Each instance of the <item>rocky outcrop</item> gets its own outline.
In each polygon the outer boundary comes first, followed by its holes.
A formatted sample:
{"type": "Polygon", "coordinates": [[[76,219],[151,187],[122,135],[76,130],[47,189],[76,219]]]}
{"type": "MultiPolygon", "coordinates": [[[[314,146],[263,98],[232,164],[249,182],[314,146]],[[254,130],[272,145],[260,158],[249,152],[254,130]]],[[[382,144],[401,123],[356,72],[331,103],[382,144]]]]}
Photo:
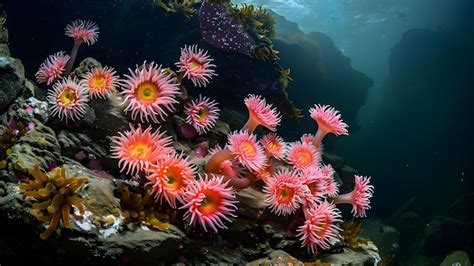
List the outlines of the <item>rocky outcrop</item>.
{"type": "Polygon", "coordinates": [[[0,113],[5,111],[6,108],[19,96],[20,92],[24,89],[25,79],[25,74],[23,66],[20,60],[10,57],[4,54],[0,54],[0,113]]]}
{"type": "MultiPolygon", "coordinates": [[[[276,49],[280,51],[281,65],[291,68],[291,75],[295,81],[289,83],[287,90],[289,96],[299,108],[306,110],[316,103],[328,104],[334,106],[343,113],[344,120],[349,123],[352,133],[357,129],[356,115],[360,107],[364,105],[369,89],[373,84],[372,80],[364,74],[351,67],[350,58],[344,56],[327,35],[319,32],[314,32],[307,34],[301,32],[296,24],[288,21],[283,17],[275,14],[276,20],[277,38],[274,42],[276,49]]],[[[297,133],[294,129],[297,125],[292,123],[285,129],[295,135],[300,135],[305,132],[310,132],[314,130],[314,123],[305,112],[305,117],[297,133]]]]}
{"type": "MultiPolygon", "coordinates": [[[[71,216],[73,224],[72,228],[58,230],[59,237],[52,237],[46,246],[38,236],[39,232],[43,231],[43,224],[31,215],[31,202],[23,197],[19,191],[18,184],[9,183],[1,190],[8,190],[9,194],[0,196],[0,229],[3,241],[9,244],[8,250],[23,250],[39,261],[52,260],[55,265],[66,258],[86,258],[92,261],[112,261],[126,257],[134,262],[146,265],[151,265],[153,261],[175,261],[178,257],[177,247],[179,242],[184,241],[185,234],[171,224],[170,230],[162,231],[151,230],[147,227],[139,224],[125,224],[120,215],[120,206],[119,201],[114,195],[115,183],[110,179],[105,179],[102,174],[94,172],[76,164],[68,164],[64,166],[69,176],[79,176],[88,178],[88,183],[82,191],[82,199],[85,210],[85,215],[81,216],[77,214],[71,216]],[[23,241],[29,241],[28,249],[21,248],[23,241]],[[61,249],[62,253],[56,253],[55,247],[61,249]],[[21,241],[16,241],[21,237],[21,241]]],[[[1,258],[6,259],[10,258],[13,254],[6,254],[1,258]]]]}

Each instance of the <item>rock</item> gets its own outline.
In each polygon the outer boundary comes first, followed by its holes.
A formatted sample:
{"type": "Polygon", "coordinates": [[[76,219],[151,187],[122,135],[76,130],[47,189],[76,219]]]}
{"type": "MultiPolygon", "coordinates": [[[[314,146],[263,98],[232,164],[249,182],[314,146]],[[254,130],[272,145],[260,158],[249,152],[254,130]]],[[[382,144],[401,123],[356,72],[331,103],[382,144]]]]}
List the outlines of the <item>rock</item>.
{"type": "Polygon", "coordinates": [[[336,171],[341,169],[343,168],[345,164],[344,160],[340,157],[332,153],[326,152],[324,152],[322,156],[323,162],[326,164],[330,164],[336,171]]]}
{"type": "Polygon", "coordinates": [[[4,43],[0,43],[0,56],[10,56],[10,51],[8,45],[4,43]]]}
{"type": "Polygon", "coordinates": [[[346,248],[343,248],[343,252],[337,254],[323,255],[320,259],[322,263],[328,263],[331,265],[349,265],[353,266],[372,265],[376,265],[378,261],[380,261],[377,250],[369,250],[371,249],[366,250],[358,251],[346,248]]]}
{"type": "MultiPolygon", "coordinates": [[[[322,255],[318,260],[318,262],[310,262],[316,265],[352,265],[356,266],[361,265],[375,265],[380,259],[376,251],[369,251],[359,250],[357,251],[345,248],[344,248],[342,253],[334,254],[322,255]]],[[[280,250],[275,250],[268,254],[267,258],[258,259],[247,264],[247,266],[268,265],[299,265],[303,266],[309,263],[300,261],[284,251],[280,250]]]]}
{"type": "Polygon", "coordinates": [[[299,265],[301,266],[305,264],[293,257],[289,254],[284,251],[280,250],[276,250],[268,254],[268,258],[264,258],[253,261],[248,263],[247,266],[251,266],[270,265],[299,265]]]}
{"type": "Polygon", "coordinates": [[[2,88],[0,91],[0,112],[13,102],[23,89],[24,84],[25,80],[25,75],[23,66],[20,60],[16,59],[6,56],[0,56],[0,88],[2,88]]]}
{"type": "Polygon", "coordinates": [[[86,58],[80,62],[78,67],[73,71],[72,75],[79,77],[83,76],[84,75],[91,70],[102,66],[100,62],[99,62],[95,59],[91,57],[87,57],[89,58],[86,58]]]}
{"type": "Polygon", "coordinates": [[[61,130],[58,135],[58,140],[61,145],[63,154],[73,159],[75,154],[81,151],[85,152],[86,156],[90,159],[105,158],[108,153],[102,146],[98,144],[94,141],[87,135],[83,133],[75,132],[71,132],[67,130],[61,130]]]}
{"type": "Polygon", "coordinates": [[[463,251],[455,251],[447,256],[442,262],[440,265],[441,266],[454,266],[452,265],[461,266],[470,266],[472,265],[470,261],[469,256],[463,251]]]}
{"type": "Polygon", "coordinates": [[[425,228],[425,237],[423,246],[425,255],[430,256],[434,256],[442,254],[446,254],[453,251],[467,249],[471,240],[465,236],[472,235],[473,229],[472,224],[466,224],[461,221],[459,221],[446,217],[437,216],[427,224],[425,228]]]}
{"type": "Polygon", "coordinates": [[[9,194],[4,197],[0,197],[0,230],[3,240],[8,241],[13,250],[20,250],[16,243],[17,235],[8,234],[4,231],[22,232],[21,239],[27,240],[29,244],[26,250],[32,254],[40,254],[61,260],[70,255],[94,260],[94,256],[98,261],[116,260],[125,256],[133,263],[149,265],[157,261],[176,261],[179,255],[178,250],[178,242],[183,242],[185,235],[179,229],[172,225],[168,231],[159,231],[151,230],[145,226],[137,225],[124,227],[120,214],[120,207],[119,200],[114,197],[113,191],[115,186],[112,180],[103,178],[91,171],[77,164],[65,164],[68,176],[84,176],[88,177],[88,182],[81,191],[85,212],[85,216],[75,215],[70,215],[74,226],[70,229],[64,229],[63,227],[47,240],[48,246],[41,243],[47,243],[39,239],[38,232],[44,230],[43,223],[37,220],[30,214],[31,210],[29,200],[24,200],[19,191],[18,184],[7,183],[9,194]],[[66,250],[62,255],[56,253],[55,245],[66,250]],[[112,223],[106,223],[105,220],[112,220],[112,223]],[[3,226],[6,221],[11,225],[3,226]]]}
{"type": "Polygon", "coordinates": [[[27,133],[19,139],[12,149],[13,153],[8,156],[8,161],[10,161],[14,168],[21,171],[25,171],[31,168],[35,165],[39,165],[44,169],[46,169],[60,160],[61,149],[57,140],[56,135],[52,129],[44,125],[36,119],[36,129],[27,133]]]}
{"type": "Polygon", "coordinates": [[[340,170],[336,170],[336,172],[342,181],[343,186],[340,187],[340,191],[343,193],[350,192],[354,188],[355,180],[354,176],[358,174],[358,171],[351,167],[347,165],[344,165],[340,170]]]}
{"type": "Polygon", "coordinates": [[[379,251],[380,257],[384,257],[392,255],[399,255],[399,241],[400,235],[397,229],[385,224],[382,220],[378,219],[364,219],[362,222],[363,231],[361,235],[362,238],[367,238],[371,241],[378,247],[379,251]]]}

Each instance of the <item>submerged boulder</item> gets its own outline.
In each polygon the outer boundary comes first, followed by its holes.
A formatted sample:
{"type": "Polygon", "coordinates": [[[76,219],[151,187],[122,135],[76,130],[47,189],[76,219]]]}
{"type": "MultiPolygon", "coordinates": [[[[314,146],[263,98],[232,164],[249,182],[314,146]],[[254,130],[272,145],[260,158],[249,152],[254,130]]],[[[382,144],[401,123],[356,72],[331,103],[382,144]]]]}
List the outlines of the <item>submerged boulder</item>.
{"type": "Polygon", "coordinates": [[[23,90],[25,81],[25,71],[23,65],[20,60],[4,55],[0,55],[0,112],[3,112],[19,95],[22,90],[23,90]]]}

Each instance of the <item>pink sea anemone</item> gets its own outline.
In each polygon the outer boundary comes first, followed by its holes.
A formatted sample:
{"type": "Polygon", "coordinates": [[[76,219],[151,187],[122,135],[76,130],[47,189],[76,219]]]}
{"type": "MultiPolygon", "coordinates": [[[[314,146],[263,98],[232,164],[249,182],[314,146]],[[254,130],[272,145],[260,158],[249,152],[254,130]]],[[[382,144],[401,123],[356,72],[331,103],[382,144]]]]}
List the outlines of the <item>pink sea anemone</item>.
{"type": "Polygon", "coordinates": [[[318,126],[318,130],[314,139],[313,143],[317,148],[326,134],[330,133],[337,135],[335,136],[344,135],[348,135],[347,124],[343,122],[340,113],[333,107],[326,105],[316,105],[309,110],[312,118],[317,122],[318,126]]]}
{"type": "Polygon", "coordinates": [[[98,25],[91,21],[76,20],[66,26],[65,33],[69,37],[73,38],[74,42],[73,47],[71,51],[71,58],[67,63],[65,71],[65,75],[69,75],[71,73],[79,48],[83,42],[90,46],[94,44],[98,39],[99,30],[98,25]]]}
{"type": "Polygon", "coordinates": [[[326,195],[326,185],[324,181],[320,170],[316,167],[310,167],[306,168],[299,172],[299,178],[303,184],[308,187],[310,194],[309,198],[307,194],[307,200],[309,200],[310,206],[316,202],[320,202],[326,195]]]}
{"type": "Polygon", "coordinates": [[[56,82],[51,90],[49,90],[46,98],[50,106],[50,115],[59,117],[60,120],[64,120],[68,123],[68,120],[77,120],[81,119],[86,112],[86,108],[88,107],[87,102],[89,101],[87,93],[84,87],[79,84],[76,78],[66,78],[62,80],[57,82],[56,82]]]}
{"type": "Polygon", "coordinates": [[[262,144],[264,148],[267,155],[272,156],[277,159],[283,159],[285,155],[287,150],[287,146],[283,139],[279,136],[278,137],[275,133],[271,133],[262,137],[262,144]]]}
{"type": "Polygon", "coordinates": [[[209,129],[213,127],[219,116],[219,109],[216,102],[211,100],[206,97],[199,96],[197,101],[192,100],[192,102],[186,106],[184,111],[187,116],[185,122],[191,125],[201,134],[206,133],[209,129]]]}
{"type": "Polygon", "coordinates": [[[314,140],[315,136],[311,134],[303,134],[301,138],[300,139],[301,142],[303,143],[307,143],[312,144],[314,140]]]}
{"type": "Polygon", "coordinates": [[[209,83],[213,76],[217,76],[214,69],[217,65],[212,64],[213,59],[208,55],[208,52],[198,48],[196,45],[181,47],[181,54],[180,61],[175,64],[179,68],[178,72],[184,73],[184,77],[189,78],[195,86],[202,87],[206,87],[208,83],[209,83]]]}
{"type": "Polygon", "coordinates": [[[174,150],[172,147],[172,139],[169,137],[165,137],[164,133],[160,133],[159,130],[152,132],[152,128],[150,127],[143,131],[140,124],[136,130],[130,124],[130,130],[113,137],[111,146],[112,158],[119,159],[119,166],[124,173],[126,169],[126,174],[134,175],[142,171],[146,171],[152,164],[157,162],[159,158],[167,155],[174,154],[174,150]]]}
{"type": "Polygon", "coordinates": [[[293,213],[300,207],[303,202],[304,192],[304,185],[300,181],[296,173],[285,170],[278,172],[272,177],[268,179],[265,186],[263,190],[266,195],[266,202],[272,211],[273,212],[278,215],[289,215],[293,213]]]}
{"type": "Polygon", "coordinates": [[[93,69],[84,75],[83,79],[81,80],[81,84],[88,90],[90,98],[101,98],[105,99],[107,95],[112,94],[110,93],[115,93],[119,82],[119,78],[113,68],[107,66],[103,68],[101,67],[93,69]]]}
{"type": "Polygon", "coordinates": [[[311,253],[317,252],[317,247],[328,249],[336,242],[339,237],[339,234],[341,230],[335,223],[342,222],[340,212],[334,205],[325,201],[313,208],[305,210],[305,214],[306,220],[304,224],[298,228],[298,234],[297,234],[302,242],[302,247],[306,246],[311,253]]]}
{"type": "Polygon", "coordinates": [[[271,104],[267,104],[265,100],[261,96],[253,95],[249,95],[245,100],[245,104],[249,112],[249,118],[247,122],[244,126],[244,129],[247,129],[251,134],[257,126],[261,125],[274,132],[281,121],[281,117],[277,110],[273,108],[271,104]]]}
{"type": "Polygon", "coordinates": [[[152,186],[152,192],[157,200],[161,202],[164,198],[172,208],[176,208],[176,199],[183,203],[182,197],[187,186],[194,178],[196,169],[189,162],[187,158],[183,158],[183,156],[175,154],[176,155],[170,155],[163,157],[149,167],[147,177],[149,181],[147,184],[152,186]]]}
{"type": "Polygon", "coordinates": [[[201,225],[207,233],[207,226],[211,227],[216,232],[220,229],[227,228],[224,223],[224,221],[231,222],[230,218],[236,217],[235,212],[237,208],[235,204],[237,203],[236,199],[235,192],[232,188],[228,186],[228,181],[224,183],[222,177],[211,175],[210,176],[204,175],[204,177],[199,176],[199,180],[195,180],[190,183],[185,191],[184,200],[187,203],[180,208],[187,210],[184,217],[190,224],[194,225],[197,223],[201,225]]]}
{"type": "Polygon", "coordinates": [[[98,40],[99,28],[95,22],[89,21],[80,20],[76,20],[66,26],[66,30],[65,34],[73,39],[78,42],[83,42],[88,45],[92,45],[98,40]]]}
{"type": "Polygon", "coordinates": [[[137,66],[133,72],[130,68],[130,75],[125,75],[126,78],[123,82],[123,90],[121,93],[124,98],[124,104],[127,106],[125,112],[131,111],[132,120],[136,120],[138,115],[141,122],[147,122],[152,121],[158,124],[159,118],[164,121],[167,110],[169,112],[175,111],[173,105],[177,103],[176,96],[180,94],[179,88],[175,78],[153,62],[148,65],[145,61],[142,66],[137,66]]]}
{"type": "Polygon", "coordinates": [[[288,151],[287,159],[289,163],[299,170],[311,167],[315,167],[319,166],[321,159],[321,155],[317,148],[315,148],[312,144],[297,142],[290,144],[288,151]]]}
{"type": "Polygon", "coordinates": [[[326,195],[330,197],[334,197],[338,195],[339,191],[338,184],[335,180],[334,177],[335,172],[331,165],[323,165],[318,169],[321,176],[321,179],[324,186],[324,190],[326,195]]]}
{"type": "Polygon", "coordinates": [[[263,149],[256,140],[256,136],[245,131],[237,131],[232,133],[228,137],[228,148],[231,153],[235,156],[242,165],[246,167],[252,171],[258,171],[264,168],[266,164],[267,159],[263,150],[263,149]]]}
{"type": "Polygon", "coordinates": [[[370,183],[370,177],[361,176],[355,175],[355,187],[353,191],[349,193],[337,196],[333,199],[336,204],[351,204],[353,208],[352,212],[355,217],[366,217],[366,210],[370,208],[370,199],[373,195],[374,187],[370,183]]]}
{"type": "Polygon", "coordinates": [[[45,83],[49,85],[62,75],[65,70],[66,64],[70,60],[70,56],[61,51],[49,56],[41,65],[38,71],[35,75],[36,79],[37,79],[38,83],[45,83]]]}

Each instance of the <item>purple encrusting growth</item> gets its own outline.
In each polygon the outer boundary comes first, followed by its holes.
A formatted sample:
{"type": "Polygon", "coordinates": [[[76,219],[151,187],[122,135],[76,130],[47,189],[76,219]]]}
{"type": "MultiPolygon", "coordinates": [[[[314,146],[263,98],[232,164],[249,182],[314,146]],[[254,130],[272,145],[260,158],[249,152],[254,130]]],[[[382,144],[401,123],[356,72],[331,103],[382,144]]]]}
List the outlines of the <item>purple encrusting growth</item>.
{"type": "Polygon", "coordinates": [[[247,55],[251,55],[255,47],[255,43],[251,36],[244,30],[243,26],[236,21],[231,15],[229,11],[226,3],[222,3],[210,0],[203,0],[199,13],[200,26],[202,34],[204,40],[217,48],[227,51],[235,51],[247,55]]]}

